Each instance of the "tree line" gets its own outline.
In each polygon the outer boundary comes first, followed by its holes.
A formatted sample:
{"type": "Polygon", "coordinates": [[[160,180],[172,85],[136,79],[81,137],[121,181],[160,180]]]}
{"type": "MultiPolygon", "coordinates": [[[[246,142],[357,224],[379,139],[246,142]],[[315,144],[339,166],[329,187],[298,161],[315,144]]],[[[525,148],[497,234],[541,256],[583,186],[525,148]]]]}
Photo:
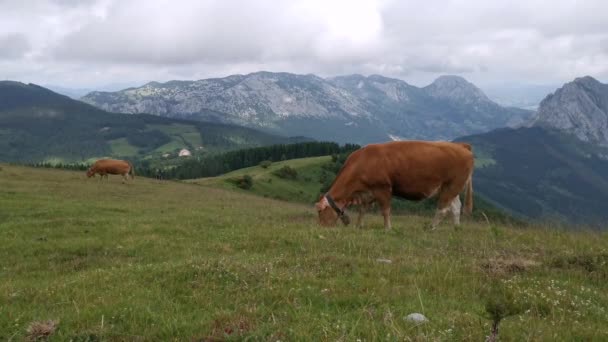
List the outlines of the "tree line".
{"type": "Polygon", "coordinates": [[[273,145],[269,146],[237,150],[215,155],[204,157],[200,159],[190,159],[171,169],[164,170],[166,178],[175,179],[187,179],[217,176],[235,170],[248,167],[255,166],[264,161],[279,161],[291,159],[310,157],[341,154],[353,151],[361,147],[355,144],[346,144],[342,146],[336,143],[330,142],[304,142],[302,143],[273,145]]]}
{"type": "MultiPolygon", "coordinates": [[[[175,167],[163,169],[152,167],[148,160],[131,160],[138,175],[149,177],[160,177],[164,179],[188,179],[217,176],[235,170],[258,165],[264,161],[279,161],[291,159],[330,155],[338,156],[347,155],[361,146],[353,144],[341,145],[331,142],[304,142],[291,144],[281,144],[238,150],[196,158],[187,159],[175,167]]],[[[28,164],[29,166],[38,167],[55,168],[75,170],[86,170],[90,165],[86,163],[58,163],[40,162],[28,164]]]]}
{"type": "Polygon", "coordinates": [[[36,162],[38,163],[33,163],[25,164],[28,166],[40,168],[49,168],[62,169],[82,171],[87,170],[90,166],[90,164],[84,163],[60,163],[40,162],[36,162]]]}

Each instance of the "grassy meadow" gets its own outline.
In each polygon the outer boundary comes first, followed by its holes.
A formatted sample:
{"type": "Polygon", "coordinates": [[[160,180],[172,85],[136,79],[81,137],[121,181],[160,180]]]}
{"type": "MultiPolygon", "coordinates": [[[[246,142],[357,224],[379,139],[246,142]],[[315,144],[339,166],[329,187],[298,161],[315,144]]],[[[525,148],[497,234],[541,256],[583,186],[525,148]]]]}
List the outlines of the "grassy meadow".
{"type": "Polygon", "coordinates": [[[364,230],[352,227],[318,228],[312,206],[281,201],[223,188],[214,184],[159,181],[138,177],[130,184],[122,184],[119,175],[102,182],[78,172],[0,165],[0,340],[20,341],[31,336],[32,324],[52,320],[57,324],[50,341],[216,341],[229,340],[298,341],[411,341],[415,340],[482,341],[490,332],[492,322],[487,311],[500,311],[509,316],[500,323],[499,335],[502,341],[608,340],[608,234],[588,231],[572,232],[547,226],[523,228],[468,221],[457,231],[446,222],[434,231],[423,230],[430,216],[395,216],[393,231],[383,231],[380,215],[368,215],[364,230]],[[430,321],[419,325],[403,318],[413,312],[423,313],[430,321]]]}
{"type": "Polygon", "coordinates": [[[258,166],[249,167],[230,172],[220,176],[191,180],[186,181],[192,183],[248,193],[264,197],[293,202],[312,203],[318,199],[320,187],[321,186],[318,180],[323,171],[321,166],[331,160],[331,156],[322,156],[296,159],[272,163],[269,167],[265,168],[258,166]],[[245,175],[251,175],[253,182],[253,186],[247,190],[242,190],[231,180],[245,175]],[[293,180],[289,179],[284,179],[273,174],[278,170],[286,166],[297,170],[297,179],[293,180]]]}
{"type": "MultiPolygon", "coordinates": [[[[331,156],[322,156],[287,160],[273,163],[266,168],[259,166],[245,168],[230,172],[220,176],[188,180],[186,182],[244,193],[253,194],[267,198],[313,205],[319,198],[322,184],[321,180],[323,173],[330,182],[335,178],[335,174],[325,168],[331,161],[331,156]],[[295,170],[297,175],[296,179],[282,178],[275,173],[286,166],[295,170]],[[235,181],[246,175],[250,176],[252,180],[252,187],[246,190],[240,188],[235,181]]],[[[512,224],[523,224],[524,221],[509,214],[475,195],[475,205],[477,210],[473,215],[478,219],[489,217],[491,221],[512,224]]],[[[420,202],[414,202],[393,198],[392,213],[401,214],[433,215],[436,207],[435,198],[420,202]]]]}

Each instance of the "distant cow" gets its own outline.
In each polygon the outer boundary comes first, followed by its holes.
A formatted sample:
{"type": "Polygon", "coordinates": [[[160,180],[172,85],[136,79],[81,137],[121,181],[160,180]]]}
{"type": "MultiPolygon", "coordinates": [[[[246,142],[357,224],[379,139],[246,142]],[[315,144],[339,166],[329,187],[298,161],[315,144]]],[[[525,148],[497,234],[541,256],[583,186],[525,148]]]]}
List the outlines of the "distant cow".
{"type": "Polygon", "coordinates": [[[375,202],[379,203],[384,219],[385,229],[391,229],[390,212],[390,204],[392,195],[406,199],[417,201],[438,195],[438,209],[430,227],[435,228],[449,210],[452,213],[455,225],[459,225],[461,206],[459,195],[466,187],[466,192],[464,213],[470,215],[473,205],[472,173],[474,168],[474,162],[471,145],[464,143],[413,141],[400,141],[381,144],[371,144],[352,153],[345,162],[327,193],[316,204],[320,225],[333,226],[339,217],[346,226],[351,221],[344,211],[350,205],[361,205],[358,223],[360,224],[366,207],[375,202]]]}
{"type": "Polygon", "coordinates": [[[134,177],[134,170],[132,165],[130,162],[122,160],[106,159],[100,159],[95,162],[87,171],[87,175],[89,178],[98,174],[101,176],[101,180],[105,176],[107,179],[108,174],[121,175],[123,176],[123,183],[128,179],[127,175],[130,175],[132,180],[134,177]]]}

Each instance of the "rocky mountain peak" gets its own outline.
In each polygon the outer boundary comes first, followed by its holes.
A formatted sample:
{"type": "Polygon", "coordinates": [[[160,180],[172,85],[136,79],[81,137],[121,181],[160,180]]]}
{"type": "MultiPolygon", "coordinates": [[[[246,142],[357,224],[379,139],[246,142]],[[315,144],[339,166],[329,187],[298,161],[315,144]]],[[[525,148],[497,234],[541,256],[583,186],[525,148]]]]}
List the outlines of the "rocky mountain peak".
{"type": "Polygon", "coordinates": [[[477,87],[462,77],[453,75],[445,75],[439,77],[432,83],[424,88],[428,94],[434,97],[439,98],[468,103],[483,102],[490,102],[489,98],[477,87]]]}
{"type": "Polygon", "coordinates": [[[587,76],[580,77],[576,78],[575,79],[573,82],[578,84],[594,86],[600,86],[603,84],[596,79],[592,77],[587,75],[587,76]]]}
{"type": "Polygon", "coordinates": [[[589,76],[574,79],[546,97],[541,103],[533,125],[557,129],[577,136],[580,140],[601,145],[608,146],[608,85],[604,84],[589,76]]]}
{"type": "Polygon", "coordinates": [[[407,85],[408,84],[404,81],[398,79],[386,77],[381,75],[373,74],[369,76],[366,78],[370,81],[381,83],[398,83],[407,85]]]}

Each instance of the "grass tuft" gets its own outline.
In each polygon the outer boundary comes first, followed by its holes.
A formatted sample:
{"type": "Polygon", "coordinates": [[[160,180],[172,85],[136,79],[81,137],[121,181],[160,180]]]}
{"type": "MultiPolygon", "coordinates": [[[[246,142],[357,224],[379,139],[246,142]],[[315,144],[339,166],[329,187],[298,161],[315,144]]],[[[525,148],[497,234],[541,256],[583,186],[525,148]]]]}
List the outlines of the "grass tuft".
{"type": "Polygon", "coordinates": [[[57,321],[49,320],[47,321],[38,321],[30,323],[27,329],[27,334],[25,338],[26,341],[45,341],[49,339],[53,334],[56,330],[59,322],[57,321]]]}

